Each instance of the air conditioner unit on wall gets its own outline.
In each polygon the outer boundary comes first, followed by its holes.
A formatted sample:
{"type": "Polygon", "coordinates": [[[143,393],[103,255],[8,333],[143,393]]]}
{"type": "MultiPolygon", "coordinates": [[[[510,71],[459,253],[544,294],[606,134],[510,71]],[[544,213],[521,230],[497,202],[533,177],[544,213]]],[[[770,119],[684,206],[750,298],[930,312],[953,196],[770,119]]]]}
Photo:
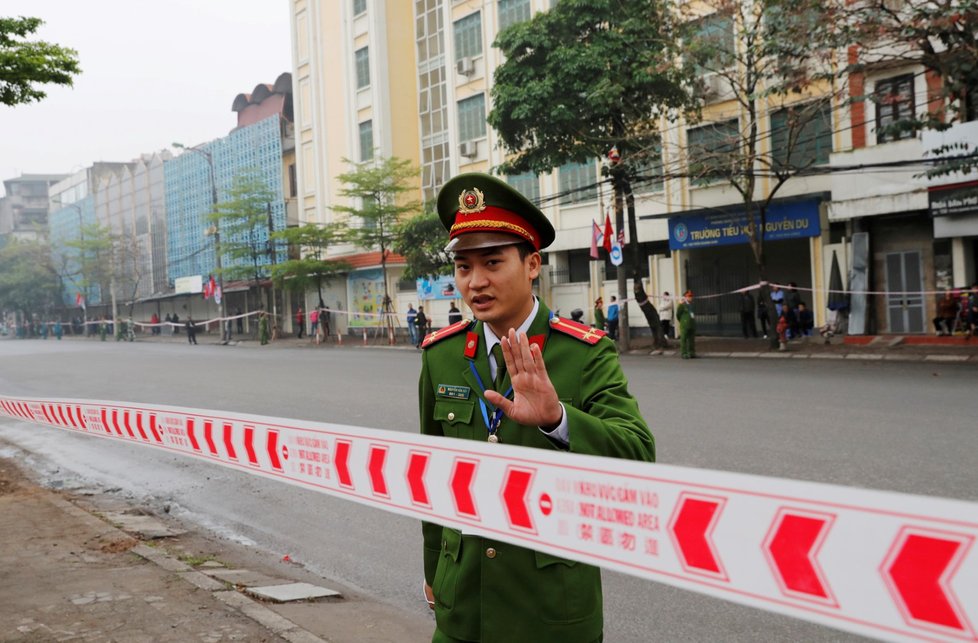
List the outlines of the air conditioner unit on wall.
{"type": "Polygon", "coordinates": [[[723,94],[726,88],[725,85],[728,82],[723,78],[716,74],[711,74],[703,78],[704,88],[704,95],[708,98],[715,98],[723,94]]]}
{"type": "Polygon", "coordinates": [[[459,153],[461,156],[471,158],[477,156],[477,143],[474,141],[462,141],[459,146],[459,153]]]}
{"type": "Polygon", "coordinates": [[[458,75],[470,76],[475,73],[475,61],[470,57],[463,57],[457,61],[456,68],[458,75]]]}

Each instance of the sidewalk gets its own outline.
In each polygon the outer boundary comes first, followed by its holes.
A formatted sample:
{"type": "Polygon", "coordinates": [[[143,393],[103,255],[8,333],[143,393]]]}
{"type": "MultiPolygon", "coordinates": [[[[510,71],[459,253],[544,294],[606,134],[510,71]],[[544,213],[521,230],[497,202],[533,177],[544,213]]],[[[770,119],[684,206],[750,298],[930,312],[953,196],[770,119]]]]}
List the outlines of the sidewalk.
{"type": "Polygon", "coordinates": [[[247,593],[263,586],[271,593],[290,591],[316,595],[330,589],[300,566],[280,561],[241,561],[261,556],[240,546],[175,529],[171,519],[155,517],[105,492],[78,490],[72,494],[48,490],[33,483],[8,459],[0,457],[0,622],[0,641],[288,641],[299,643],[326,641],[429,641],[434,621],[343,592],[341,596],[278,603],[252,597],[247,593]],[[109,522],[123,525],[124,531],[109,522]]]}
{"type": "MultiPolygon", "coordinates": [[[[772,349],[769,340],[697,336],[696,341],[697,356],[701,358],[823,359],[852,360],[923,361],[978,364],[978,338],[950,337],[937,337],[930,335],[910,335],[902,336],[879,335],[875,336],[834,336],[827,344],[823,338],[816,336],[790,341],[785,352],[772,349]]],[[[396,345],[389,345],[386,337],[368,337],[365,343],[362,336],[346,335],[340,344],[335,336],[319,345],[307,338],[297,339],[291,335],[280,338],[264,346],[251,337],[234,335],[230,346],[268,350],[285,348],[329,351],[338,348],[416,350],[405,338],[400,338],[396,345]]],[[[658,359],[679,357],[678,340],[669,340],[669,348],[660,355],[650,355],[652,344],[651,337],[643,335],[632,338],[629,355],[642,356],[658,359]]],[[[145,342],[187,344],[186,335],[164,336],[137,335],[136,342],[145,342]]],[[[220,336],[215,333],[198,333],[197,337],[199,344],[220,345],[220,336]]],[[[76,341],[98,341],[97,338],[72,338],[76,341]]]]}

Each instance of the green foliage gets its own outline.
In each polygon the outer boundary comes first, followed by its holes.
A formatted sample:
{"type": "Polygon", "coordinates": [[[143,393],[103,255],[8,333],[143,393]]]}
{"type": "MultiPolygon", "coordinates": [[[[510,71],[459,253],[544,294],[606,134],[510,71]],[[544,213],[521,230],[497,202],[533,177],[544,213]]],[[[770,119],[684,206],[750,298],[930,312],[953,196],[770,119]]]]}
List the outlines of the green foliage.
{"type": "Polygon", "coordinates": [[[74,76],[81,72],[76,51],[43,41],[26,40],[44,23],[40,19],[28,17],[0,18],[0,103],[10,106],[42,100],[47,94],[36,86],[50,84],[72,86],[74,76]]]}
{"type": "Polygon", "coordinates": [[[375,160],[369,164],[356,165],[347,160],[354,168],[338,177],[343,187],[339,190],[340,195],[349,199],[354,205],[333,207],[336,212],[347,214],[352,220],[348,238],[359,246],[369,250],[379,250],[381,254],[381,265],[384,277],[385,300],[389,301],[386,263],[389,254],[395,244],[398,224],[402,219],[419,210],[420,204],[408,196],[418,188],[413,180],[419,171],[407,160],[390,157],[375,160]]]}
{"type": "Polygon", "coordinates": [[[679,56],[678,42],[669,36],[676,28],[668,3],[657,0],[561,0],[549,11],[536,14],[531,20],[515,24],[498,35],[496,44],[506,59],[496,70],[492,94],[493,108],[487,118],[512,156],[499,170],[508,175],[525,171],[546,172],[569,161],[581,162],[605,155],[612,146],[617,146],[623,159],[656,146],[659,128],[656,116],[687,108],[684,71],[672,63],[679,56]]]}
{"type": "Polygon", "coordinates": [[[219,233],[219,241],[222,258],[222,277],[232,279],[259,279],[266,275],[264,264],[270,247],[267,241],[269,226],[269,207],[276,199],[275,195],[257,173],[247,172],[234,177],[227,199],[217,204],[214,211],[207,216],[211,226],[207,233],[211,235],[219,233]]]}
{"type": "Polygon", "coordinates": [[[444,251],[447,241],[447,236],[444,228],[434,209],[434,202],[428,202],[423,212],[402,221],[397,227],[394,251],[406,258],[408,264],[403,277],[410,279],[416,279],[450,274],[454,271],[450,255],[444,251]]]}
{"type": "Polygon", "coordinates": [[[0,309],[20,310],[26,312],[48,310],[59,303],[60,281],[51,261],[50,248],[46,242],[38,241],[26,241],[14,239],[0,249],[0,309]]]}
{"type": "Polygon", "coordinates": [[[302,257],[289,259],[272,266],[272,278],[276,286],[300,293],[304,293],[314,286],[322,302],[322,286],[335,276],[347,270],[348,266],[344,261],[326,259],[328,248],[344,240],[345,228],[337,224],[322,226],[308,224],[303,226],[277,231],[273,234],[273,239],[285,242],[292,248],[301,249],[302,257]]]}

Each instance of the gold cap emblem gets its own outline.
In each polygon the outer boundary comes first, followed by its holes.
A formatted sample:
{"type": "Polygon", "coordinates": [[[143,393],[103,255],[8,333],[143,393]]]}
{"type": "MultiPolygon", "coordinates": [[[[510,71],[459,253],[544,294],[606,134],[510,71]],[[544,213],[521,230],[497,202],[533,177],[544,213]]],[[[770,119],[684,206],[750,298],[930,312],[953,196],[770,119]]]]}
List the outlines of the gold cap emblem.
{"type": "Polygon", "coordinates": [[[458,204],[459,202],[459,212],[462,214],[471,214],[481,212],[486,208],[483,192],[477,188],[465,190],[459,195],[458,204]]]}

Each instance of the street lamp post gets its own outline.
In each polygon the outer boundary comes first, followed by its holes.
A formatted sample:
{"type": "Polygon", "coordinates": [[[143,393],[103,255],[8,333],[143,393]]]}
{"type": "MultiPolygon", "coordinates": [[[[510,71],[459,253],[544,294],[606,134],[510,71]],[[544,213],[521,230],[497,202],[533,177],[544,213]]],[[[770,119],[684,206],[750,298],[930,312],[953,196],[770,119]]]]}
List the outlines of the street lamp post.
{"type": "MultiPolygon", "coordinates": [[[[220,291],[219,313],[222,344],[226,344],[231,340],[226,328],[226,306],[224,293],[222,259],[219,221],[215,220],[205,233],[213,237],[215,244],[216,268],[218,275],[218,287],[220,291]]],[[[212,211],[217,212],[218,198],[215,169],[211,152],[195,147],[187,147],[182,144],[174,142],[173,147],[200,154],[206,158],[208,164],[211,190],[212,211]]]]}

